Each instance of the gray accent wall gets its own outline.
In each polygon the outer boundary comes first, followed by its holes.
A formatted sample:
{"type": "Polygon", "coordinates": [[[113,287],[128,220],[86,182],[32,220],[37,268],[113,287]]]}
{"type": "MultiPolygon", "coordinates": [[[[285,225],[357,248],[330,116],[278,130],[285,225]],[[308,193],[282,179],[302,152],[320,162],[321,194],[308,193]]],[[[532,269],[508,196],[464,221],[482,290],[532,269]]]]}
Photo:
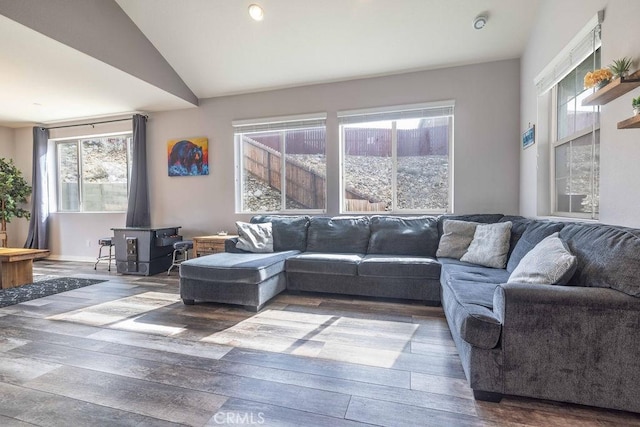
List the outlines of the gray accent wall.
{"type": "MultiPolygon", "coordinates": [[[[605,9],[605,16],[602,25],[602,65],[606,66],[615,59],[628,56],[636,59],[632,71],[640,68],[639,44],[640,28],[637,24],[637,19],[640,15],[640,1],[634,0],[543,0],[529,41],[521,62],[521,105],[520,132],[524,132],[529,122],[542,125],[536,130],[550,132],[546,124],[551,112],[537,107],[538,101],[533,80],[542,70],[588,22],[600,10],[605,9]]],[[[638,88],[601,107],[601,141],[600,222],[636,227],[640,227],[640,175],[638,164],[640,157],[640,129],[618,130],[617,123],[632,116],[631,99],[640,96],[640,88],[638,88]]],[[[549,165],[549,150],[548,137],[543,135],[541,140],[530,148],[520,152],[520,214],[526,216],[546,215],[550,214],[549,165]]]]}

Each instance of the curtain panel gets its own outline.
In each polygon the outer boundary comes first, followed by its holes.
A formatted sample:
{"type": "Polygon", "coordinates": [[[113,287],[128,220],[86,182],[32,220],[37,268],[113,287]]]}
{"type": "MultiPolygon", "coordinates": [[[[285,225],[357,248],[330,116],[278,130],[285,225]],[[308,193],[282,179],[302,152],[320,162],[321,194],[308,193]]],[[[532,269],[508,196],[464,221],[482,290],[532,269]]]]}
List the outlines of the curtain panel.
{"type": "Polygon", "coordinates": [[[49,130],[41,127],[33,127],[33,160],[32,183],[33,188],[31,214],[28,235],[24,247],[34,249],[48,249],[48,238],[49,204],[47,174],[47,154],[49,134],[49,130]]]}
{"type": "Polygon", "coordinates": [[[126,221],[126,227],[149,227],[151,222],[150,219],[150,210],[148,186],[147,164],[146,141],[146,116],[138,114],[133,116],[133,132],[132,165],[131,179],[130,183],[126,221]]]}

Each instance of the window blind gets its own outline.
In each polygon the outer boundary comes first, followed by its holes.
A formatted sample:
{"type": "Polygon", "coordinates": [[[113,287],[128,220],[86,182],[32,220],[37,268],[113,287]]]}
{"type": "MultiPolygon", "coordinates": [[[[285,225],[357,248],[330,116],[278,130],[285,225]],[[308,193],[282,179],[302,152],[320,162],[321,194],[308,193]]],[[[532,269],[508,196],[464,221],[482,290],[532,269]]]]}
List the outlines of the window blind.
{"type": "Polygon", "coordinates": [[[554,86],[601,46],[601,23],[604,17],[604,10],[597,13],[587,24],[569,43],[534,79],[538,95],[545,93],[554,86]]]}
{"type": "Polygon", "coordinates": [[[338,120],[340,125],[366,122],[407,119],[415,119],[435,117],[443,117],[452,116],[454,112],[454,101],[443,101],[443,102],[423,104],[418,104],[357,110],[338,111],[338,120]]]}
{"type": "Polygon", "coordinates": [[[233,121],[232,125],[236,134],[243,133],[249,133],[269,131],[277,131],[318,127],[326,126],[326,113],[317,113],[315,114],[310,114],[278,117],[255,119],[241,120],[233,121]]]}

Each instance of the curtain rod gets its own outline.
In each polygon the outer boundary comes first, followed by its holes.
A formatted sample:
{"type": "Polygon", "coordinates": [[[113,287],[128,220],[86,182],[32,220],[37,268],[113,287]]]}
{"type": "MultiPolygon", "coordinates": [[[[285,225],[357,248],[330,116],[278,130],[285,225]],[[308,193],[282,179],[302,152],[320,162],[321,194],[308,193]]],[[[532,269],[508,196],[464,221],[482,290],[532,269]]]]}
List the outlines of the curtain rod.
{"type": "MultiPolygon", "coordinates": [[[[92,127],[97,124],[101,124],[112,123],[116,122],[129,121],[133,119],[131,118],[125,118],[121,119],[117,119],[97,122],[86,123],[80,124],[76,124],[60,126],[48,127],[43,127],[50,130],[51,129],[55,129],[66,128],[84,126],[92,126],[92,127]]],[[[144,119],[148,119],[148,115],[143,115],[144,119]]]]}

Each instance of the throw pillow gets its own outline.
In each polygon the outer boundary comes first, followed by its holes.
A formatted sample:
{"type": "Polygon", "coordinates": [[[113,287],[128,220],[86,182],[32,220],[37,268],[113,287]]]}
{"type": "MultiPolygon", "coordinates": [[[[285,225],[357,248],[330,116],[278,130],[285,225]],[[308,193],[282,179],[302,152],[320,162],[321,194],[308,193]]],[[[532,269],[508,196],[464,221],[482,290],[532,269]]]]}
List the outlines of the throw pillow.
{"type": "Polygon", "coordinates": [[[274,252],[273,247],[273,242],[272,223],[266,223],[252,224],[238,221],[236,223],[238,234],[238,240],[236,244],[236,248],[246,251],[260,253],[274,252]]]}
{"type": "Polygon", "coordinates": [[[481,224],[476,227],[473,239],[466,253],[459,260],[493,268],[505,268],[506,263],[509,250],[512,223],[508,221],[492,224],[481,224]]]}
{"type": "Polygon", "coordinates": [[[508,283],[549,284],[557,284],[564,285],[569,281],[575,272],[577,267],[577,258],[571,254],[564,242],[559,237],[559,233],[556,232],[544,239],[525,255],[509,277],[508,283]]]}
{"type": "Polygon", "coordinates": [[[560,231],[564,227],[564,223],[560,223],[545,221],[535,221],[529,224],[514,248],[507,263],[507,271],[513,272],[523,257],[540,242],[545,238],[554,233],[560,231]]]}
{"type": "Polygon", "coordinates": [[[480,223],[455,220],[445,220],[443,224],[443,233],[440,239],[438,248],[436,254],[437,257],[452,258],[459,259],[467,252],[468,248],[472,241],[477,227],[480,223]]]}

